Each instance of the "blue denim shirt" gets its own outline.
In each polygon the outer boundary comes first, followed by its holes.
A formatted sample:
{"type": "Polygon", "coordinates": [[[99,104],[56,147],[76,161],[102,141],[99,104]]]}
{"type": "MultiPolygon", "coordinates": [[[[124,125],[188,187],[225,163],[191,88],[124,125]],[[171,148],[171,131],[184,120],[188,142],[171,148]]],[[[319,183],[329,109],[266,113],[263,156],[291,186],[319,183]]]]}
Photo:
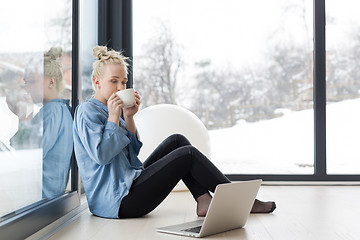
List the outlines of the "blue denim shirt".
{"type": "Polygon", "coordinates": [[[72,136],[72,128],[73,121],[70,110],[69,104],[69,100],[61,99],[53,99],[44,105],[32,121],[31,138],[32,142],[37,142],[41,144],[43,148],[43,165],[42,188],[42,194],[43,198],[48,198],[59,195],[64,193],[68,182],[71,156],[73,151],[72,136]]]}
{"type": "Polygon", "coordinates": [[[128,131],[125,127],[125,123],[121,118],[119,126],[112,122],[108,122],[108,107],[96,99],[91,99],[78,106],[75,112],[73,133],[74,137],[74,149],[80,173],[83,183],[90,211],[95,215],[107,218],[118,218],[118,211],[122,200],[128,193],[133,182],[141,173],[143,166],[141,162],[137,157],[142,144],[135,135],[128,131]]]}

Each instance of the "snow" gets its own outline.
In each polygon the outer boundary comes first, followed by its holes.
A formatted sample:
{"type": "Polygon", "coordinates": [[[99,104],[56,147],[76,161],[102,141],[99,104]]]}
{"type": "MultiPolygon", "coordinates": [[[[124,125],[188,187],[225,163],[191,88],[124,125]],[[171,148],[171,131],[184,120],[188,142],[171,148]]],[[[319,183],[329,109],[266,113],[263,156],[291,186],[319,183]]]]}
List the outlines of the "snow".
{"type": "MultiPolygon", "coordinates": [[[[314,152],[314,114],[312,109],[296,112],[284,111],[285,115],[278,118],[251,123],[243,121],[238,122],[234,127],[218,130],[209,131],[210,139],[212,150],[212,160],[217,167],[226,174],[313,174],[314,152]]],[[[358,138],[360,131],[360,99],[355,99],[327,105],[327,171],[331,174],[360,174],[360,155],[358,138]]]]}

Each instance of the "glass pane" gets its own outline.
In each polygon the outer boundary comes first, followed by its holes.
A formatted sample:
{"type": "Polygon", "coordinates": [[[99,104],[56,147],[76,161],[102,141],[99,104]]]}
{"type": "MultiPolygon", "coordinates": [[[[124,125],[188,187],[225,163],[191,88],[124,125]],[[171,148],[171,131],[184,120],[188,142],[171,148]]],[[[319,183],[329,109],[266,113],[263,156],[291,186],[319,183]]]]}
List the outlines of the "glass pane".
{"type": "Polygon", "coordinates": [[[80,25],[81,30],[80,34],[81,45],[80,43],[81,55],[80,57],[81,61],[81,96],[79,97],[81,102],[85,101],[93,96],[94,91],[93,91],[91,78],[92,70],[92,65],[95,60],[92,54],[93,48],[97,45],[98,41],[98,7],[98,0],[81,0],[80,4],[81,6],[80,11],[80,18],[81,16],[80,25]]]}
{"type": "Polygon", "coordinates": [[[312,32],[312,0],[275,0],[271,1],[263,0],[248,1],[228,0],[223,1],[207,0],[180,0],[176,1],[156,0],[152,1],[138,0],[134,2],[134,85],[142,96],[142,107],[163,103],[177,104],[190,110],[198,116],[209,130],[212,150],[211,160],[225,173],[313,174],[314,145],[313,140],[313,115],[312,32]]]}
{"type": "MultiPolygon", "coordinates": [[[[80,42],[80,54],[81,64],[80,68],[81,76],[79,80],[79,86],[81,86],[80,96],[79,97],[81,103],[92,97],[94,93],[92,86],[91,76],[92,72],[92,65],[95,59],[94,59],[92,54],[92,50],[98,43],[98,0],[81,0],[80,3],[80,42]]],[[[82,180],[80,178],[80,189],[84,189],[83,188],[82,180]]]]}
{"type": "Polygon", "coordinates": [[[326,26],[327,80],[327,106],[326,110],[327,120],[327,172],[330,174],[360,174],[360,150],[358,137],[360,133],[360,116],[359,112],[360,106],[360,20],[358,10],[360,6],[360,2],[355,0],[348,0],[342,1],[330,0],[326,2],[326,26]]]}
{"type": "Polygon", "coordinates": [[[69,104],[71,93],[71,58],[72,54],[71,35],[71,0],[58,1],[54,0],[48,1],[37,0],[33,1],[15,0],[2,5],[0,12],[0,24],[2,31],[2,43],[0,47],[0,206],[0,221],[6,215],[44,199],[52,198],[61,194],[68,190],[70,162],[72,151],[72,118],[69,104]]]}

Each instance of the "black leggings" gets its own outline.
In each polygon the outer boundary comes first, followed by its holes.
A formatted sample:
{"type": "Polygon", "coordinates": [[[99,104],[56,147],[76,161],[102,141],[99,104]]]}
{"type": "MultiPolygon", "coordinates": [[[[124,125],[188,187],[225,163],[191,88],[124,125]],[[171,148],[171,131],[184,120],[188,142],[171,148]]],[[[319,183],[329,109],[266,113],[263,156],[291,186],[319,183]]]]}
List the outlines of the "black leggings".
{"type": "Polygon", "coordinates": [[[214,192],[217,185],[231,181],[225,176],[199,151],[194,147],[190,143],[183,135],[175,134],[164,140],[153,152],[144,163],[144,169],[140,176],[134,181],[128,195],[123,198],[118,214],[119,218],[131,218],[144,216],[156,208],[168,195],[181,179],[189,189],[195,200],[200,196],[210,191],[214,192]]]}

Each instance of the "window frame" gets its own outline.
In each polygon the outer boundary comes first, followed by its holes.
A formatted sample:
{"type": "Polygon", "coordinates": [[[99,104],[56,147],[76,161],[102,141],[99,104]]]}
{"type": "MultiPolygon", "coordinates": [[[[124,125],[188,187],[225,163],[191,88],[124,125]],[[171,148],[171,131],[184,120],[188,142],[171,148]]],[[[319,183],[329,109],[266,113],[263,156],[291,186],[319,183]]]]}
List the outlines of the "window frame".
{"type": "Polygon", "coordinates": [[[314,90],[313,94],[314,102],[314,174],[309,175],[291,174],[258,174],[235,174],[227,175],[229,179],[238,181],[243,180],[261,178],[265,181],[329,181],[327,182],[336,181],[360,181],[360,175],[352,174],[327,174],[326,165],[326,43],[325,45],[326,37],[325,31],[326,17],[325,0],[313,0],[313,12],[314,42],[314,52],[313,54],[314,64],[313,68],[314,90]]]}
{"type": "MultiPolygon", "coordinates": [[[[80,206],[81,189],[81,183],[79,180],[79,173],[74,153],[73,151],[71,162],[71,191],[55,198],[42,200],[18,210],[8,215],[0,224],[0,235],[6,239],[25,239],[80,206]]],[[[98,25],[99,29],[98,36],[98,42],[111,48],[118,49],[123,49],[125,54],[132,60],[132,22],[131,14],[132,8],[132,1],[126,0],[98,0],[98,25]],[[125,32],[131,33],[131,34],[121,34],[125,32]],[[116,27],[120,23],[120,29],[116,27]]],[[[74,114],[76,108],[80,101],[81,92],[80,61],[80,47],[79,43],[80,39],[80,0],[72,0],[72,96],[72,114],[74,114]]],[[[129,72],[127,86],[132,86],[133,79],[131,70],[129,72]]]]}
{"type": "Polygon", "coordinates": [[[130,61],[128,75],[128,79],[127,86],[128,88],[133,86],[133,75],[132,71],[133,63],[133,35],[132,0],[99,0],[98,3],[99,14],[98,17],[98,24],[99,28],[98,35],[98,44],[106,46],[113,49],[123,51],[124,55],[128,57],[130,61]]]}
{"type": "MultiPolygon", "coordinates": [[[[3,217],[3,219],[0,223],[0,237],[6,239],[24,239],[28,237],[80,206],[80,200],[78,174],[78,170],[74,154],[73,152],[70,165],[71,171],[70,180],[71,178],[71,191],[54,198],[41,200],[35,203],[13,212],[3,217]]],[[[72,0],[72,101],[72,115],[79,102],[79,65],[80,61],[79,56],[79,21],[80,17],[79,4],[79,0],[72,0]]]]}
{"type": "MultiPolygon", "coordinates": [[[[225,174],[231,181],[238,181],[261,178],[265,181],[345,181],[360,181],[360,175],[352,174],[327,174],[326,165],[326,47],[325,43],[326,39],[325,30],[326,21],[325,16],[325,0],[313,0],[313,28],[314,33],[313,42],[314,46],[313,59],[314,59],[313,74],[314,83],[313,84],[314,90],[313,94],[314,104],[314,174],[225,174]]],[[[128,18],[132,18],[134,16],[127,16],[128,18]]],[[[126,21],[130,21],[133,19],[129,19],[126,21]]]]}

